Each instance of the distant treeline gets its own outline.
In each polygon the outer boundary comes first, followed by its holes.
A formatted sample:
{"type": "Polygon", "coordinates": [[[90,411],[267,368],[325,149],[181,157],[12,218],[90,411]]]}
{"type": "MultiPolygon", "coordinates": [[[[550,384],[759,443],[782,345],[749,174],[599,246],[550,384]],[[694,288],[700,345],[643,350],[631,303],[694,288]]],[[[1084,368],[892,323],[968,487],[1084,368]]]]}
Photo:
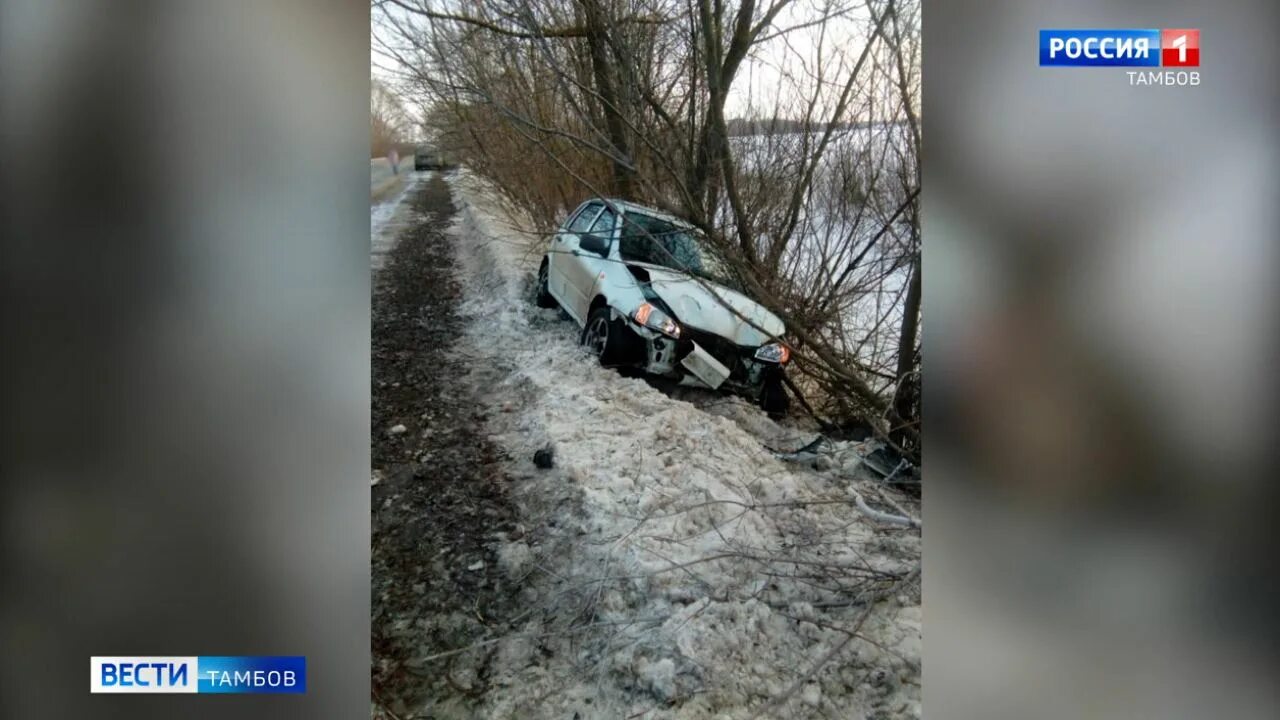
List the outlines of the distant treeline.
{"type": "Polygon", "coordinates": [[[726,126],[729,136],[733,137],[759,135],[797,133],[807,130],[811,131],[824,131],[829,124],[838,129],[856,129],[881,124],[877,121],[852,121],[833,123],[811,122],[807,128],[803,120],[784,118],[733,118],[726,121],[726,126]]]}

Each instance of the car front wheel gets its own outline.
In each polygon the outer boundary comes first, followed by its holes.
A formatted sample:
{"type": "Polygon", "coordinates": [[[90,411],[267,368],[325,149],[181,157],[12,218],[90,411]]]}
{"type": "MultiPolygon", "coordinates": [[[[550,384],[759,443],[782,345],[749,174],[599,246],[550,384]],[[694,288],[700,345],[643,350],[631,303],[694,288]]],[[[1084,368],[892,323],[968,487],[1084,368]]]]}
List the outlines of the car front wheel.
{"type": "Polygon", "coordinates": [[[606,306],[598,308],[591,312],[583,329],[580,341],[591,353],[597,357],[603,366],[612,367],[619,364],[622,329],[620,323],[612,319],[612,310],[606,306]]]}

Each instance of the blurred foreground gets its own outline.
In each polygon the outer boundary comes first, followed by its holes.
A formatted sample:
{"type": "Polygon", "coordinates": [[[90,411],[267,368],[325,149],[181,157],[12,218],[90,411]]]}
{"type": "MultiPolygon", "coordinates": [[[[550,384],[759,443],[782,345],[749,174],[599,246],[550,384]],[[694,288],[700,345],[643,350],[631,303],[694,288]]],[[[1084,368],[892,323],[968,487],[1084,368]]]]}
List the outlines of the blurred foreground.
{"type": "Polygon", "coordinates": [[[928,8],[926,57],[952,60],[926,66],[926,274],[928,487],[926,521],[926,709],[949,718],[1200,717],[1277,717],[1277,619],[1273,457],[1274,246],[1278,233],[1275,45],[1276,5],[1236,1],[1205,15],[1203,4],[1141,1],[1113,11],[1096,4],[1053,13],[1062,3],[963,2],[928,8]],[[1137,19],[1152,26],[1203,28],[1205,84],[1197,88],[1131,88],[1122,69],[1043,69],[1036,66],[1035,41],[1041,27],[1128,27],[1137,19]],[[958,39],[980,36],[991,40],[978,48],[958,39]]]}

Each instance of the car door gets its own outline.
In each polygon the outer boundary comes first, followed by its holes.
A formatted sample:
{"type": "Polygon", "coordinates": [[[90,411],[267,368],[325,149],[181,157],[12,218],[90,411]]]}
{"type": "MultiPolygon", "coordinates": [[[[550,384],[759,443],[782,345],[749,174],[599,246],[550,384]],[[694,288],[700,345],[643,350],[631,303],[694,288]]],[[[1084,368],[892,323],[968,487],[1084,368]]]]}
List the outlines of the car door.
{"type": "Polygon", "coordinates": [[[551,293],[570,314],[581,323],[585,322],[584,308],[590,299],[582,300],[583,291],[575,279],[581,274],[580,263],[580,234],[588,231],[604,206],[602,202],[595,201],[584,204],[557,232],[552,241],[548,259],[548,282],[551,293]]]}
{"type": "Polygon", "coordinates": [[[604,207],[598,214],[588,230],[577,237],[578,247],[574,252],[573,261],[567,267],[568,282],[574,287],[576,301],[579,303],[574,309],[584,322],[590,303],[593,298],[598,277],[605,268],[614,233],[616,215],[609,207],[604,207]],[[582,238],[593,235],[606,243],[604,253],[598,253],[582,247],[582,238]]]}

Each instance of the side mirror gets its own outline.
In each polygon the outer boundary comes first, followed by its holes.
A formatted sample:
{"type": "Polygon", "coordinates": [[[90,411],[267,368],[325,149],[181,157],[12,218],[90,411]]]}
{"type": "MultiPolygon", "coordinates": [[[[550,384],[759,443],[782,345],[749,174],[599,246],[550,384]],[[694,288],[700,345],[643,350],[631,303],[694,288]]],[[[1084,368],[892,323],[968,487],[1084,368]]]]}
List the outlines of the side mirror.
{"type": "Polygon", "coordinates": [[[608,239],[592,233],[584,233],[579,236],[579,247],[584,250],[597,254],[603,257],[608,255],[610,244],[608,239]]]}

